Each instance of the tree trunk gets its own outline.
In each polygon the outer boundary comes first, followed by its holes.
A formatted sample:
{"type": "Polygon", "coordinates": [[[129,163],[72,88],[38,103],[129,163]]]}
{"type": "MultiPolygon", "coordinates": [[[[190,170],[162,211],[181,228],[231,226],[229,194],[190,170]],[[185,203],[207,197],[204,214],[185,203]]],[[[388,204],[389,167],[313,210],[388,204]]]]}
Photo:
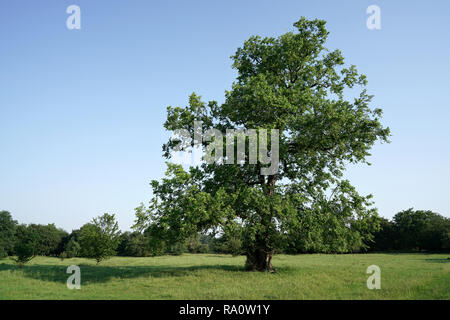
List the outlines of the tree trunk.
{"type": "Polygon", "coordinates": [[[271,262],[272,256],[272,252],[268,252],[265,250],[259,249],[255,249],[254,251],[247,253],[247,258],[245,266],[245,269],[248,271],[275,272],[276,271],[271,262]]]}
{"type": "MultiPolygon", "coordinates": [[[[270,233],[266,230],[270,228],[272,213],[272,207],[271,212],[263,217],[261,224],[265,227],[266,231],[256,236],[255,246],[248,250],[247,248],[245,270],[249,271],[272,272],[276,272],[276,271],[271,262],[273,254],[273,249],[270,243],[270,233]]],[[[268,196],[273,196],[274,192],[275,184],[277,180],[277,175],[268,176],[266,185],[265,176],[259,175],[260,182],[263,189],[268,196]]],[[[258,161],[258,172],[260,169],[260,165],[258,161]]]]}

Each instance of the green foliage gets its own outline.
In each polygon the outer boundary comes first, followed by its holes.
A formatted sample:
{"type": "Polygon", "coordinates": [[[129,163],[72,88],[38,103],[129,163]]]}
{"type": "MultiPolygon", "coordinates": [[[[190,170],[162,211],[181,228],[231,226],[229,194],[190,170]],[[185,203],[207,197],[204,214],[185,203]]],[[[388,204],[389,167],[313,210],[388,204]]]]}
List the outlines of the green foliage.
{"type": "Polygon", "coordinates": [[[135,223],[132,227],[132,229],[139,233],[143,233],[145,231],[147,223],[145,222],[147,221],[146,216],[146,209],[144,204],[142,203],[136,208],[135,209],[135,217],[136,215],[135,223]]]}
{"type": "Polygon", "coordinates": [[[412,208],[398,213],[393,218],[396,237],[395,244],[395,248],[399,250],[419,250],[439,251],[447,249],[447,238],[450,231],[450,219],[440,215],[431,211],[415,210],[412,208]]]}
{"type": "Polygon", "coordinates": [[[58,251],[60,252],[60,257],[63,252],[64,256],[68,258],[79,257],[81,256],[81,247],[79,242],[80,230],[81,229],[77,229],[72,231],[70,234],[63,237],[58,247],[58,251]]]}
{"type": "Polygon", "coordinates": [[[66,254],[67,258],[80,257],[81,255],[81,246],[79,242],[74,239],[76,238],[71,238],[67,244],[65,248],[64,253],[66,254]]]}
{"type": "Polygon", "coordinates": [[[116,251],[118,256],[127,256],[127,251],[126,249],[130,235],[130,232],[126,231],[121,233],[119,238],[120,238],[118,246],[116,251]]]}
{"type": "Polygon", "coordinates": [[[93,219],[91,223],[86,224],[80,229],[79,242],[81,249],[81,256],[95,259],[98,265],[103,260],[108,258],[113,255],[115,255],[117,247],[120,241],[120,233],[114,214],[105,213],[104,215],[93,219]]]}
{"type": "Polygon", "coordinates": [[[232,254],[234,257],[243,253],[242,246],[242,242],[241,238],[237,237],[227,237],[222,243],[221,241],[219,246],[218,244],[217,250],[222,253],[232,254]]]}
{"type": "Polygon", "coordinates": [[[37,250],[39,242],[39,235],[36,229],[25,225],[19,225],[16,229],[16,233],[14,249],[14,253],[15,257],[11,258],[16,262],[16,264],[20,267],[34,258],[37,254],[37,250]]]}
{"type": "MultiPolygon", "coordinates": [[[[297,32],[289,32],[276,38],[253,36],[232,56],[233,66],[239,75],[226,95],[224,104],[213,101],[205,103],[194,92],[189,98],[189,105],[185,107],[168,107],[165,128],[170,131],[185,129],[194,137],[194,120],[202,121],[202,130],[215,129],[224,132],[228,129],[256,129],[258,137],[263,129],[279,129],[279,167],[275,174],[267,176],[261,174],[262,160],[259,156],[256,164],[205,164],[185,170],[179,165],[168,164],[166,176],[161,182],[151,181],[154,197],[146,210],[141,204],[136,224],[140,228],[150,227],[153,234],[166,243],[176,243],[200,232],[211,230],[222,231],[229,223],[239,223],[243,229],[242,248],[246,256],[249,270],[273,270],[271,263],[272,254],[296,241],[302,243],[306,249],[314,245],[307,237],[318,239],[321,252],[346,252],[364,249],[378,227],[377,216],[369,197],[360,196],[348,181],[342,179],[346,163],[365,163],[370,150],[376,141],[388,142],[389,130],[380,124],[381,109],[369,107],[372,98],[365,89],[366,77],[358,73],[355,65],[345,66],[340,50],[328,51],[324,45],[328,35],[324,21],[302,19],[293,24],[297,32]],[[306,215],[312,216],[314,230],[301,229],[306,215]],[[356,98],[348,101],[344,96],[345,89],[353,93],[356,98]],[[328,229],[317,229],[317,223],[331,223],[328,229]]],[[[175,138],[163,146],[164,154],[168,159],[176,146],[187,151],[193,145],[183,145],[175,138]]],[[[206,149],[208,142],[202,141],[202,148],[206,149]]],[[[226,152],[225,138],[222,149],[226,152]]]]}
{"type": "MultiPolygon", "coordinates": [[[[157,256],[162,255],[166,253],[171,253],[170,250],[171,245],[169,243],[169,245],[162,239],[158,237],[158,233],[156,233],[152,230],[155,228],[148,228],[145,232],[146,238],[147,236],[148,245],[149,251],[150,249],[151,256],[157,256]]],[[[180,254],[185,251],[180,251],[179,255],[180,254]]]]}
{"type": "Polygon", "coordinates": [[[167,251],[168,254],[173,255],[180,255],[187,252],[187,246],[185,242],[177,242],[168,246],[167,251]]]}
{"type": "Polygon", "coordinates": [[[237,223],[231,223],[223,227],[223,233],[221,237],[216,241],[215,247],[218,252],[223,253],[231,254],[234,256],[240,255],[244,253],[243,248],[242,242],[243,236],[243,228],[237,223]]]}
{"type": "Polygon", "coordinates": [[[449,241],[450,229],[450,219],[440,215],[431,211],[418,210],[410,209],[402,211],[396,214],[392,220],[382,219],[380,230],[374,234],[374,240],[370,247],[370,251],[423,251],[423,250],[436,252],[443,251],[450,251],[449,241]]]}
{"type": "Polygon", "coordinates": [[[27,227],[33,230],[33,232],[37,234],[38,238],[36,245],[36,255],[53,256],[59,256],[63,249],[60,245],[64,238],[68,236],[67,232],[61,229],[56,228],[55,224],[41,225],[35,224],[31,224],[27,227]]]}
{"type": "Polygon", "coordinates": [[[17,243],[14,248],[15,253],[15,257],[12,258],[20,268],[22,266],[31,260],[35,257],[35,244],[33,243],[17,243]]]}
{"type": "Polygon", "coordinates": [[[149,247],[148,240],[145,235],[138,232],[126,232],[122,233],[120,242],[117,251],[118,255],[123,256],[145,257],[153,255],[149,247]]]}
{"type": "Polygon", "coordinates": [[[211,252],[211,240],[210,236],[199,233],[188,238],[186,244],[188,253],[207,253],[211,252]]]}
{"type": "Polygon", "coordinates": [[[215,252],[215,245],[217,240],[215,234],[213,233],[206,234],[202,233],[201,235],[200,233],[200,240],[201,244],[197,251],[200,253],[211,253],[215,252]]]}
{"type": "Polygon", "coordinates": [[[397,241],[397,236],[395,233],[395,228],[394,223],[384,218],[380,218],[380,229],[374,233],[374,237],[373,242],[370,246],[370,251],[389,251],[395,249],[395,245],[397,241]]]}
{"type": "Polygon", "coordinates": [[[195,234],[187,239],[187,244],[186,242],[187,249],[189,253],[197,253],[199,252],[199,248],[201,245],[200,238],[200,234],[195,234]]]}
{"type": "Polygon", "coordinates": [[[450,252],[450,231],[447,230],[447,232],[443,232],[442,235],[442,247],[443,251],[450,252]]]}
{"type": "Polygon", "coordinates": [[[3,246],[0,246],[0,259],[3,259],[7,257],[8,255],[8,253],[3,246]]]}
{"type": "Polygon", "coordinates": [[[16,227],[17,227],[17,221],[13,220],[10,213],[7,211],[0,211],[0,259],[7,257],[8,255],[12,253],[14,247],[16,227]]]}
{"type": "Polygon", "coordinates": [[[329,198],[321,197],[317,199],[316,205],[313,209],[299,210],[296,219],[291,221],[290,227],[286,229],[287,237],[287,251],[293,253],[344,253],[364,251],[368,249],[368,245],[373,239],[373,233],[379,229],[380,220],[375,209],[371,207],[370,196],[366,197],[360,196],[356,191],[348,182],[344,180],[334,189],[332,194],[329,198]]]}

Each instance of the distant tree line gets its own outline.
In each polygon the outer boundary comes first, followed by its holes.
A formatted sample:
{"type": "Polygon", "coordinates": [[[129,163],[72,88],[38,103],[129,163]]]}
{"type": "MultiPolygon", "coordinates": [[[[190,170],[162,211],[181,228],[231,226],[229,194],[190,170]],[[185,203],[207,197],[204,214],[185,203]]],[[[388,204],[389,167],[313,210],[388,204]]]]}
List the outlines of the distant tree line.
{"type": "MultiPolygon", "coordinates": [[[[220,233],[198,234],[183,241],[172,243],[162,241],[149,228],[143,229],[136,225],[133,231],[121,232],[113,214],[104,214],[70,233],[51,224],[46,225],[32,224],[18,224],[7,211],[0,211],[0,258],[12,257],[20,266],[36,256],[52,256],[62,258],[84,257],[95,259],[97,263],[113,255],[123,256],[146,257],[168,254],[177,255],[184,253],[223,253],[237,255],[243,254],[242,243],[243,239],[242,228],[237,224],[224,228],[220,233]]],[[[291,240],[281,253],[295,254],[302,253],[339,253],[362,252],[411,251],[450,252],[450,219],[431,211],[409,209],[398,213],[390,220],[380,217],[376,223],[380,226],[367,243],[354,236],[355,233],[346,230],[355,226],[338,224],[330,216],[324,215],[312,216],[308,215],[300,219],[302,232],[289,235],[291,240]]],[[[137,217],[140,209],[137,208],[137,217]]]]}
{"type": "Polygon", "coordinates": [[[396,214],[391,221],[381,217],[380,228],[374,235],[373,243],[370,246],[370,251],[429,251],[433,252],[450,251],[450,219],[431,211],[414,210],[412,208],[396,214]]]}

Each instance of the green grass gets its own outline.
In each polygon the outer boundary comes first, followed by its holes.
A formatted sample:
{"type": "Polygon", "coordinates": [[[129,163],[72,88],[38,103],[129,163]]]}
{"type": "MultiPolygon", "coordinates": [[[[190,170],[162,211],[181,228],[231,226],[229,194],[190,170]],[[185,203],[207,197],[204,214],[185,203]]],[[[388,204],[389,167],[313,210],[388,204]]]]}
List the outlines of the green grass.
{"type": "Polygon", "coordinates": [[[96,265],[94,261],[79,258],[60,260],[56,258],[38,257],[20,269],[11,260],[0,260],[0,299],[450,299],[450,264],[449,255],[441,254],[362,254],[340,255],[276,255],[272,261],[277,270],[275,274],[252,272],[244,272],[243,267],[245,258],[225,255],[203,254],[193,255],[187,254],[180,256],[167,256],[147,258],[115,257],[96,265]],[[375,264],[381,268],[381,290],[368,290],[365,282],[369,276],[366,272],[367,266],[375,264]],[[66,282],[69,275],[65,271],[69,265],[78,265],[81,269],[81,290],[67,290],[66,282]]]}

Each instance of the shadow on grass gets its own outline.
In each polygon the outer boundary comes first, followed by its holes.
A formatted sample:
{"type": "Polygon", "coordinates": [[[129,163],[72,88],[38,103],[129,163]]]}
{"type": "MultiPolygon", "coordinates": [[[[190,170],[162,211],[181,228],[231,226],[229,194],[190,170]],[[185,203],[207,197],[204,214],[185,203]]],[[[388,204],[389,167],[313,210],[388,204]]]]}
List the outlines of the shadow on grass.
{"type": "Polygon", "coordinates": [[[450,257],[448,258],[438,258],[426,259],[424,260],[428,262],[439,263],[450,263],[450,257]]]}
{"type": "MultiPolygon", "coordinates": [[[[181,277],[189,275],[196,271],[201,270],[238,271],[244,271],[244,267],[223,265],[195,266],[189,267],[157,266],[109,266],[80,264],[81,277],[83,284],[103,283],[108,281],[113,278],[128,279],[142,277],[164,278],[175,277],[181,277]]],[[[23,272],[25,277],[46,281],[54,282],[65,283],[70,275],[66,271],[68,266],[52,265],[26,265],[21,268],[8,264],[0,264],[0,271],[10,270],[13,272],[23,272]]]]}

